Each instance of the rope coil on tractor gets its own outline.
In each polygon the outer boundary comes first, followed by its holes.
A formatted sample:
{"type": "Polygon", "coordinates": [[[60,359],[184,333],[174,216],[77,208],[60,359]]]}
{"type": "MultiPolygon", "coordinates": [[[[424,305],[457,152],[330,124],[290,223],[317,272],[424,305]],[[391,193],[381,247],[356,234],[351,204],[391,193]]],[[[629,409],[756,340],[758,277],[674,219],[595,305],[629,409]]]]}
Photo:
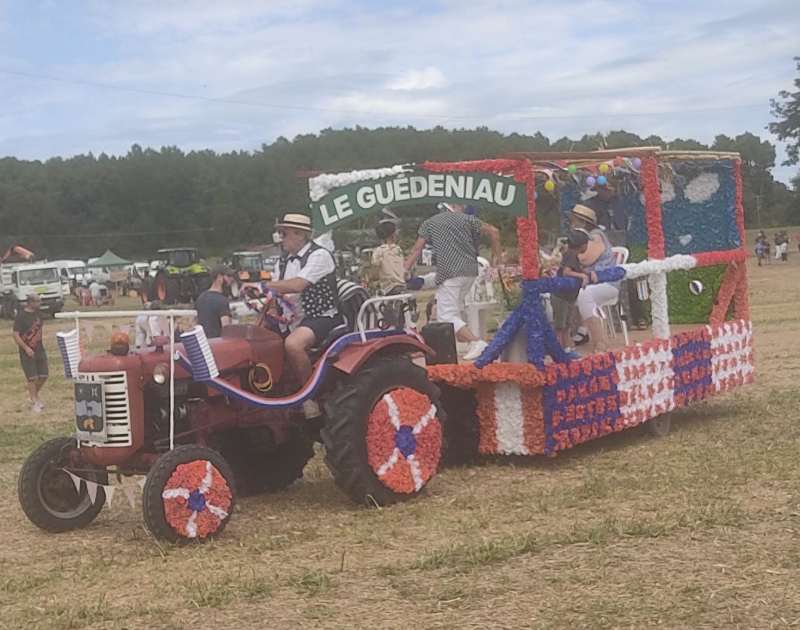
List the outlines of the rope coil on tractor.
{"type": "Polygon", "coordinates": [[[249,370],[248,377],[248,382],[251,388],[255,391],[262,394],[269,392],[273,386],[273,379],[271,370],[267,364],[263,363],[258,363],[249,370]],[[265,380],[261,381],[257,380],[259,371],[263,371],[266,376],[265,380]]]}

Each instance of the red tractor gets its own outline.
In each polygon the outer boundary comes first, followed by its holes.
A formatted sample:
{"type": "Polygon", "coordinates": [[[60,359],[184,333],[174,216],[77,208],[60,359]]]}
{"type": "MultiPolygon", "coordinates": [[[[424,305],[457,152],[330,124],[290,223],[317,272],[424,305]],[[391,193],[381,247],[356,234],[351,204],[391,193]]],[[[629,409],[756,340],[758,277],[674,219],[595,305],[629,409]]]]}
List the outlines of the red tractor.
{"type": "Polygon", "coordinates": [[[55,438],[40,445],[26,460],[19,476],[19,496],[24,512],[34,524],[47,531],[60,532],[88,526],[102,509],[109,477],[146,475],[142,503],[145,524],[157,539],[181,543],[212,538],[224,529],[233,511],[237,493],[257,493],[281,490],[300,477],[318,438],[325,444],[325,460],[338,486],[357,502],[384,505],[416,495],[435,472],[441,455],[445,417],[439,401],[439,390],[413,360],[431,351],[414,332],[399,326],[365,328],[366,293],[356,285],[340,288],[340,296],[363,315],[357,333],[354,313],[314,351],[314,372],[308,383],[298,383],[284,357],[282,337],[262,326],[240,325],[226,327],[221,338],[206,341],[201,327],[184,334],[171,353],[168,338],[156,339],[157,347],[139,352],[125,348],[127,336],[106,354],[76,358],[78,330],[58,336],[67,375],[75,380],[76,437],[55,438]],[[311,426],[299,410],[303,401],[312,397],[326,410],[319,426],[311,426]]]}

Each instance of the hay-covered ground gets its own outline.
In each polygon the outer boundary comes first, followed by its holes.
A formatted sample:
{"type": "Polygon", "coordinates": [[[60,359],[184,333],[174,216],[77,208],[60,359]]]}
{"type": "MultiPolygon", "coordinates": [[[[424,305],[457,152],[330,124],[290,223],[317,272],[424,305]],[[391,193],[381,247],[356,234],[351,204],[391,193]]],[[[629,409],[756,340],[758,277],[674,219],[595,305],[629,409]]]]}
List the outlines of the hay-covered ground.
{"type": "Polygon", "coordinates": [[[70,432],[71,385],[63,378],[53,339],[58,322],[45,323],[52,377],[43,394],[47,409],[40,417],[29,414],[9,322],[0,322],[0,504],[5,506],[0,532],[0,628],[237,628],[456,628],[759,628],[800,626],[800,317],[800,257],[794,248],[789,265],[750,266],[751,311],[756,328],[757,383],[749,388],[675,414],[672,433],[660,441],[635,431],[599,440],[553,459],[493,460],[479,466],[443,471],[419,500],[381,510],[358,508],[336,489],[319,456],[308,466],[306,478],[280,494],[242,500],[224,536],[214,544],[185,548],[159,545],[144,531],[139,504],[132,510],[120,492],[89,529],[60,535],[41,533],[24,518],[16,497],[17,474],[25,456],[41,439],[70,432]]]}

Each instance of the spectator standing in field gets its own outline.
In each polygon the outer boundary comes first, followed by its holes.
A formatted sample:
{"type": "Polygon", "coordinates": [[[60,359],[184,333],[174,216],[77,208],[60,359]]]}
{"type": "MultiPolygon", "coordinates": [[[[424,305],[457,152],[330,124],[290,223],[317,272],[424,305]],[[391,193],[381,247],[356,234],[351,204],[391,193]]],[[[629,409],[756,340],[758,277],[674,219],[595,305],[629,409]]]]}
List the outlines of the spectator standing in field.
{"type": "Polygon", "coordinates": [[[13,340],[19,347],[20,362],[28,384],[29,400],[31,410],[36,413],[41,413],[43,406],[39,394],[49,375],[47,355],[43,343],[43,326],[39,311],[41,304],[41,296],[34,293],[28,295],[25,308],[19,311],[13,326],[13,340]]]}
{"type": "Polygon", "coordinates": [[[218,265],[211,270],[212,285],[209,289],[201,294],[195,301],[195,308],[197,312],[196,322],[203,327],[207,339],[221,337],[223,327],[231,324],[231,314],[229,302],[224,294],[225,288],[229,286],[233,279],[233,271],[225,265],[218,265]]]}
{"type": "Polygon", "coordinates": [[[397,243],[397,226],[392,220],[382,220],[376,227],[376,234],[382,243],[372,251],[372,268],[377,272],[378,286],[383,295],[397,295],[406,290],[404,268],[404,259],[402,250],[397,243]]]}
{"type": "Polygon", "coordinates": [[[499,232],[496,227],[486,224],[476,217],[464,213],[464,206],[453,204],[443,204],[445,210],[423,222],[419,229],[419,237],[405,263],[405,271],[410,272],[422,253],[426,244],[432,245],[437,257],[436,283],[439,288],[436,295],[437,321],[453,323],[457,340],[470,344],[463,360],[470,361],[477,359],[486,347],[486,342],[477,338],[461,317],[461,306],[479,272],[478,255],[475,237],[482,234],[491,241],[493,253],[493,266],[497,265],[500,252],[499,232]]]}
{"type": "Polygon", "coordinates": [[[761,239],[757,239],[755,245],[755,251],[757,258],[758,262],[758,266],[762,266],[762,262],[764,255],[764,247],[761,239]]]}

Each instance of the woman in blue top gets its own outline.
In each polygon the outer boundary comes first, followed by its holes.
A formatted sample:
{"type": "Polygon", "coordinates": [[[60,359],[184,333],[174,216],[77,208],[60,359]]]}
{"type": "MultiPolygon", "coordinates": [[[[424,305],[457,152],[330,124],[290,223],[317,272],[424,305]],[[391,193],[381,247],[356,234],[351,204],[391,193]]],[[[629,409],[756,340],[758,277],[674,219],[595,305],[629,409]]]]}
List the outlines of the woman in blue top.
{"type": "MultiPolygon", "coordinates": [[[[620,282],[589,285],[581,289],[575,304],[589,333],[592,352],[603,352],[607,350],[607,340],[603,322],[597,314],[600,307],[616,303],[619,297],[620,282]]],[[[595,211],[578,203],[572,210],[566,213],[569,217],[571,229],[582,228],[589,233],[590,239],[586,252],[580,255],[579,259],[583,266],[583,271],[600,271],[616,265],[616,260],[608,240],[602,229],[598,227],[595,211]]]]}

